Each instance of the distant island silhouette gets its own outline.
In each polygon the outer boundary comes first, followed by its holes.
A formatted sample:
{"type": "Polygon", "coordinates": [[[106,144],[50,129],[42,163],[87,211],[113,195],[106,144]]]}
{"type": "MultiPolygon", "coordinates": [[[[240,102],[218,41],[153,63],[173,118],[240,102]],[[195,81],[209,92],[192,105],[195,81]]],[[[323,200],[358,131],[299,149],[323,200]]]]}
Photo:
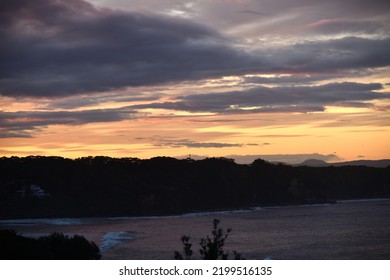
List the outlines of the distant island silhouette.
{"type": "Polygon", "coordinates": [[[129,216],[178,214],[186,212],[244,208],[257,206],[322,203],[334,202],[339,199],[390,198],[390,166],[383,168],[360,165],[337,166],[317,161],[309,161],[298,166],[292,166],[284,164],[274,164],[258,158],[250,164],[238,164],[228,158],[208,158],[200,160],[159,157],[143,160],[136,158],[86,157],[75,159],[56,157],[31,156],[27,157],[0,157],[0,219],[21,218],[129,216]]]}

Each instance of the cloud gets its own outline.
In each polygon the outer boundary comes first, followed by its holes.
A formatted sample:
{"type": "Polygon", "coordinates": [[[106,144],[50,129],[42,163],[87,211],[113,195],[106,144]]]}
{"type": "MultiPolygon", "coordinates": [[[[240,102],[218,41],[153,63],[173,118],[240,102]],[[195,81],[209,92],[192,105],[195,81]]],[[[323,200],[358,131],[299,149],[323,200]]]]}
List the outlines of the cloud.
{"type": "Polygon", "coordinates": [[[35,1],[21,0],[1,2],[0,53],[0,95],[7,96],[62,97],[84,93],[105,92],[130,87],[215,78],[230,75],[242,75],[252,73],[289,73],[314,72],[318,73],[359,68],[382,67],[390,64],[390,39],[366,39],[353,37],[322,41],[308,41],[289,46],[273,48],[259,48],[245,51],[243,47],[238,48],[235,41],[228,39],[213,29],[186,19],[155,14],[105,9],[99,9],[88,3],[80,0],[65,1],[39,0],[35,1]]]}
{"type": "Polygon", "coordinates": [[[249,10],[242,10],[241,13],[247,14],[251,14],[257,16],[270,16],[270,15],[259,11],[249,10]]]}
{"type": "MultiPolygon", "coordinates": [[[[32,133],[50,125],[80,125],[99,122],[116,122],[124,120],[145,117],[142,113],[142,109],[163,109],[192,112],[207,112],[224,115],[229,114],[254,113],[291,112],[307,112],[324,111],[327,106],[372,107],[371,101],[382,99],[389,99],[389,94],[376,92],[383,89],[381,84],[373,83],[369,84],[353,83],[331,83],[319,86],[296,86],[276,87],[272,88],[260,86],[246,90],[214,93],[194,94],[176,97],[177,100],[169,102],[155,102],[126,106],[117,108],[70,111],[34,111],[0,112],[0,134],[1,138],[18,137],[31,137],[32,133]]],[[[155,140],[156,145],[166,146],[214,148],[240,146],[250,144],[234,144],[214,142],[195,142],[187,139],[169,140],[155,140]]],[[[43,107],[74,108],[98,103],[106,100],[112,100],[111,96],[91,97],[85,96],[56,101],[43,107]]],[[[138,100],[147,101],[144,95],[136,95],[131,101],[138,100]]],[[[130,99],[114,95],[113,100],[119,102],[130,99]]],[[[152,101],[158,97],[152,97],[152,101]]]]}
{"type": "Polygon", "coordinates": [[[151,94],[147,95],[145,94],[131,93],[131,95],[126,93],[118,93],[114,94],[108,94],[86,95],[80,96],[78,95],[60,99],[52,99],[47,101],[47,103],[43,103],[40,107],[47,109],[75,109],[90,106],[95,106],[100,105],[107,102],[114,102],[116,103],[131,102],[154,101],[159,99],[161,96],[157,94],[151,94]]]}
{"type": "Polygon", "coordinates": [[[332,78],[332,76],[330,75],[321,75],[323,76],[315,75],[303,75],[297,74],[299,75],[276,76],[272,77],[258,76],[248,76],[244,78],[243,84],[289,84],[293,85],[302,84],[310,84],[314,83],[318,81],[325,80],[332,78]]]}
{"type": "Polygon", "coordinates": [[[334,72],[342,70],[357,69],[361,69],[373,67],[382,67],[390,65],[390,39],[367,39],[355,37],[347,37],[339,39],[334,39],[322,41],[308,41],[290,46],[277,48],[268,50],[269,58],[273,61],[270,65],[270,70],[272,69],[271,65],[273,65],[275,72],[294,72],[292,73],[307,72],[320,73],[329,71],[334,72]]]}
{"type": "Polygon", "coordinates": [[[310,31],[317,33],[326,34],[341,34],[345,33],[366,34],[384,34],[388,33],[389,29],[386,23],[378,20],[357,19],[335,18],[330,19],[322,19],[308,25],[310,31]]]}
{"type": "MultiPolygon", "coordinates": [[[[321,20],[336,19],[372,22],[381,21],[386,26],[389,22],[389,18],[390,4],[385,0],[376,0],[374,4],[368,1],[360,0],[332,0],[328,1],[294,0],[262,1],[255,0],[235,1],[213,0],[215,1],[189,1],[195,5],[196,12],[186,14],[192,19],[214,27],[216,29],[227,34],[232,34],[238,37],[241,43],[246,39],[259,43],[267,45],[272,44],[284,44],[287,42],[297,41],[303,38],[314,37],[318,34],[341,34],[340,32],[334,33],[321,33],[319,29],[316,31],[307,26],[321,20]],[[262,15],[270,15],[267,17],[262,15]]],[[[372,33],[372,28],[361,26],[360,32],[351,34],[366,35],[365,30],[372,33]]],[[[357,30],[357,27],[350,26],[348,30],[357,30]]],[[[143,0],[149,3],[156,1],[151,1],[143,0]]]]}
{"type": "MultiPolygon", "coordinates": [[[[146,140],[153,143],[152,145],[158,147],[168,147],[177,148],[181,147],[194,148],[216,148],[237,147],[241,147],[245,145],[243,144],[228,143],[214,142],[198,142],[187,139],[177,139],[171,138],[157,137],[147,138],[139,137],[135,139],[138,140],[146,140]]],[[[254,144],[249,144],[252,145],[254,144]]]]}
{"type": "Polygon", "coordinates": [[[48,0],[32,1],[23,0],[7,6],[2,13],[6,28],[0,29],[1,46],[0,91],[2,95],[17,96],[63,96],[81,93],[104,91],[130,86],[150,85],[175,81],[199,79],[230,74],[236,71],[247,71],[259,63],[243,51],[229,47],[224,38],[210,28],[182,19],[153,15],[97,9],[83,1],[52,1],[48,0]]]}
{"type": "Polygon", "coordinates": [[[32,138],[31,134],[26,132],[19,132],[9,131],[5,131],[2,129],[0,129],[0,138],[32,138]]]}
{"type": "Polygon", "coordinates": [[[133,118],[137,113],[124,107],[125,108],[113,109],[103,109],[74,111],[30,111],[8,112],[0,111],[0,134],[2,138],[17,137],[31,137],[33,132],[50,125],[81,125],[89,123],[106,122],[113,122],[133,118]]]}
{"type": "Polygon", "coordinates": [[[241,84],[244,86],[253,86],[253,84],[270,84],[287,86],[310,85],[314,84],[320,81],[324,81],[334,79],[347,79],[353,77],[363,77],[371,74],[369,70],[352,71],[353,70],[349,72],[347,71],[335,71],[331,73],[297,73],[267,76],[255,75],[248,75],[243,77],[241,84]]]}
{"type": "Polygon", "coordinates": [[[307,23],[317,22],[319,18],[326,19],[334,18],[363,19],[371,18],[376,19],[381,17],[386,18],[389,12],[390,6],[387,0],[375,0],[375,3],[363,0],[331,0],[327,1],[295,0],[262,1],[256,0],[234,1],[219,0],[207,1],[192,1],[188,0],[178,1],[144,0],[132,0],[130,5],[125,1],[93,0],[98,3],[105,2],[109,5],[117,5],[118,8],[125,9],[147,9],[151,11],[179,11],[171,15],[184,16],[196,21],[204,23],[224,32],[228,33],[237,30],[242,32],[251,29],[254,37],[265,36],[274,33],[276,38],[279,34],[275,34],[275,30],[282,32],[287,35],[294,35],[294,31],[299,30],[300,34],[307,23]],[[264,17],[264,15],[269,15],[269,17],[264,17]]]}
{"type": "Polygon", "coordinates": [[[179,147],[196,148],[217,148],[236,147],[240,147],[243,145],[239,144],[224,143],[216,142],[195,142],[190,140],[184,139],[176,141],[164,141],[158,144],[154,144],[154,146],[166,146],[175,148],[179,147]]]}
{"type": "Polygon", "coordinates": [[[377,83],[366,84],[345,82],[347,83],[332,83],[319,86],[276,87],[272,88],[259,86],[248,90],[225,92],[202,94],[196,94],[177,97],[178,101],[146,104],[133,106],[132,108],[137,109],[153,108],[158,109],[166,109],[193,112],[236,113],[277,112],[302,112],[323,111],[327,105],[347,105],[355,107],[366,107],[371,105],[365,103],[373,100],[389,98],[389,94],[379,93],[374,91],[382,89],[382,85],[377,83]]]}

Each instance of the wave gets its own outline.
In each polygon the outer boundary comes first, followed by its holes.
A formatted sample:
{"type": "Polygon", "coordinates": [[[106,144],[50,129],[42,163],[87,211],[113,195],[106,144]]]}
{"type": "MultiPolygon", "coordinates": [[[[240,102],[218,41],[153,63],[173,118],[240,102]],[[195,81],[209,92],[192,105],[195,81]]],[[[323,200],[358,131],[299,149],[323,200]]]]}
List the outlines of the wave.
{"type": "Polygon", "coordinates": [[[371,199],[360,199],[344,200],[338,200],[335,202],[340,203],[350,203],[367,202],[383,202],[390,201],[390,199],[388,198],[376,198],[371,199]]]}
{"type": "MultiPolygon", "coordinates": [[[[278,206],[262,206],[247,208],[223,210],[191,212],[176,215],[158,216],[130,216],[108,217],[80,218],[69,218],[29,219],[16,219],[0,220],[0,225],[13,226],[54,225],[60,226],[88,224],[93,223],[99,220],[141,220],[158,219],[181,218],[191,218],[204,217],[218,215],[224,215],[262,211],[269,209],[283,208],[300,207],[317,207],[334,205],[334,203],[319,203],[317,204],[282,205],[278,206]]],[[[341,200],[337,200],[336,204],[346,203],[385,202],[390,201],[390,198],[378,198],[376,199],[363,199],[341,200]]]]}
{"type": "Polygon", "coordinates": [[[190,212],[176,215],[154,216],[146,216],[124,217],[111,217],[106,219],[117,220],[130,220],[153,219],[178,218],[192,218],[209,216],[218,215],[224,215],[240,213],[245,213],[257,211],[263,211],[269,209],[287,208],[298,207],[313,207],[330,206],[339,203],[350,203],[371,202],[390,201],[390,198],[380,198],[376,199],[362,199],[342,200],[338,200],[334,202],[321,203],[301,204],[282,205],[268,206],[261,206],[246,208],[223,210],[208,211],[190,212]]]}
{"type": "Polygon", "coordinates": [[[219,215],[224,215],[238,213],[243,213],[256,211],[260,211],[266,209],[263,207],[250,207],[252,208],[236,209],[222,210],[208,211],[190,212],[176,215],[172,215],[150,216],[128,216],[112,217],[106,218],[104,219],[113,220],[137,220],[158,219],[180,218],[192,218],[208,216],[219,215]]]}
{"type": "Polygon", "coordinates": [[[200,217],[216,215],[224,215],[240,213],[246,213],[248,212],[261,211],[265,209],[262,207],[252,207],[254,208],[240,209],[225,210],[217,211],[212,211],[198,212],[194,212],[182,214],[177,217],[181,217],[190,218],[193,217],[200,217]]]}
{"type": "Polygon", "coordinates": [[[101,253],[105,253],[111,249],[115,246],[127,241],[130,241],[135,239],[135,235],[130,233],[131,232],[124,231],[120,231],[122,232],[108,232],[101,237],[101,242],[100,249],[101,253]]]}

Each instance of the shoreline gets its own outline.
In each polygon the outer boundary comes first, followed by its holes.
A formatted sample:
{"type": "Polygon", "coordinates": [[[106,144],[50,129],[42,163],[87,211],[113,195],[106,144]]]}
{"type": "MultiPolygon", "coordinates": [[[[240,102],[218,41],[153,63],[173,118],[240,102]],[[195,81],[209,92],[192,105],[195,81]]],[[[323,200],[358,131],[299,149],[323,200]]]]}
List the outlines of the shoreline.
{"type": "Polygon", "coordinates": [[[246,259],[261,259],[270,256],[280,259],[360,259],[365,258],[388,259],[390,251],[385,248],[390,248],[388,242],[383,243],[390,230],[388,212],[390,203],[390,199],[382,198],[373,199],[341,200],[334,204],[313,204],[260,207],[248,209],[236,209],[229,211],[195,212],[172,216],[112,217],[106,217],[54,219],[21,219],[0,221],[0,228],[14,229],[20,235],[34,238],[56,232],[60,232],[68,236],[81,235],[93,242],[101,249],[102,259],[172,259],[173,251],[181,246],[179,239],[183,234],[190,235],[194,243],[210,231],[210,223],[213,218],[222,219],[224,227],[232,228],[233,232],[228,242],[227,249],[240,251],[246,259]]]}
{"type": "Polygon", "coordinates": [[[95,220],[105,219],[110,220],[133,220],[152,219],[175,218],[182,218],[201,217],[215,215],[241,213],[259,211],[269,209],[273,209],[293,207],[314,207],[318,206],[339,204],[346,203],[352,203],[390,201],[390,198],[368,198],[366,199],[355,199],[337,200],[318,203],[296,204],[273,205],[259,206],[236,208],[212,210],[195,211],[169,215],[157,215],[125,216],[97,216],[89,217],[91,216],[71,217],[51,217],[29,218],[0,218],[0,226],[8,224],[25,225],[23,226],[32,225],[37,225],[39,224],[59,226],[76,225],[81,225],[87,223],[86,219],[91,221],[91,223],[95,220]],[[82,223],[81,220],[85,220],[82,223]]]}

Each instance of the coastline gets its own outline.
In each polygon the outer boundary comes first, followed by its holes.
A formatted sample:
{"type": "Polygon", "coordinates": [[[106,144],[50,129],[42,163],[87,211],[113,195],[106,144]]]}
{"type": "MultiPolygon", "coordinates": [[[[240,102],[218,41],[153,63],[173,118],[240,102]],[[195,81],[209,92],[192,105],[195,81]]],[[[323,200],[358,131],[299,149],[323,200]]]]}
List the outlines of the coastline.
{"type": "Polygon", "coordinates": [[[369,198],[365,199],[354,199],[340,200],[318,203],[296,204],[272,205],[248,207],[227,209],[196,211],[170,215],[163,215],[119,216],[95,216],[91,217],[87,216],[75,217],[58,217],[26,218],[13,218],[9,219],[5,218],[0,218],[0,228],[2,224],[13,224],[34,225],[39,224],[63,226],[70,225],[75,225],[87,223],[90,221],[103,219],[110,220],[129,220],[152,219],[170,218],[191,217],[199,217],[219,215],[241,213],[265,210],[266,209],[273,209],[295,207],[312,207],[344,203],[350,203],[390,201],[390,198],[369,198]]]}
{"type": "Polygon", "coordinates": [[[390,240],[386,239],[390,231],[390,199],[365,199],[344,201],[334,204],[323,204],[259,207],[251,210],[236,209],[232,211],[196,212],[170,216],[115,217],[67,219],[33,219],[0,221],[0,228],[12,228],[19,234],[29,237],[37,237],[55,232],[61,232],[67,235],[81,235],[93,242],[99,247],[102,253],[102,259],[124,260],[129,259],[172,259],[174,250],[180,248],[180,238],[183,234],[190,236],[195,248],[199,239],[210,233],[211,223],[214,218],[221,219],[223,228],[233,228],[232,233],[228,240],[227,249],[240,251],[246,259],[263,259],[270,256],[277,259],[390,259],[390,240]]]}

